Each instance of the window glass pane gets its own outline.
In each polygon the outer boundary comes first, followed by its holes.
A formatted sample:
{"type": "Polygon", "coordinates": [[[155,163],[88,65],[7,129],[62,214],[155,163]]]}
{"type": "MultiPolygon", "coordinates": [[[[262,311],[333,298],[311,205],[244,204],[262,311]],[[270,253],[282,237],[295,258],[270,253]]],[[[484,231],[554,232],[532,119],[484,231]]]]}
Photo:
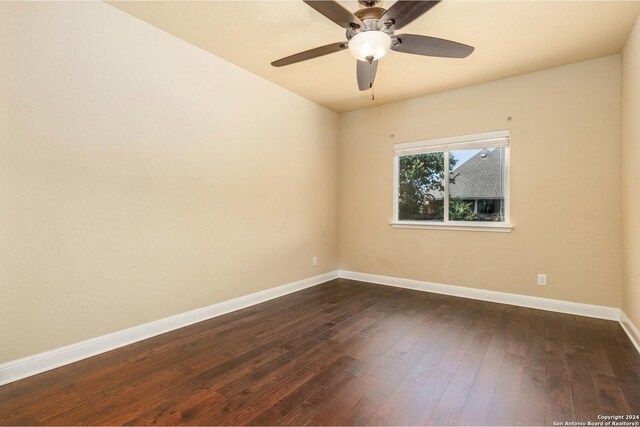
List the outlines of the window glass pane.
{"type": "Polygon", "coordinates": [[[444,221],[444,152],[433,152],[423,154],[403,156],[399,157],[399,166],[398,211],[400,220],[417,220],[444,221]]]}
{"type": "Polygon", "coordinates": [[[450,151],[449,211],[449,221],[504,221],[505,167],[505,148],[495,148],[454,150],[450,151]]]}

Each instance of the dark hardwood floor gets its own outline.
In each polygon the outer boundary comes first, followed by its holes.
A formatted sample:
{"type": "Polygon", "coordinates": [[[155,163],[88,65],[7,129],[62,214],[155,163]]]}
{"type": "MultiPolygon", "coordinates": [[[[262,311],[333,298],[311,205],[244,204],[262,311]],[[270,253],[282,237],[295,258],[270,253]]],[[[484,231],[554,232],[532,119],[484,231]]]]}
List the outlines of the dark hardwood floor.
{"type": "Polygon", "coordinates": [[[640,414],[640,357],[618,323],[369,284],[340,279],[163,335],[0,387],[0,425],[180,425],[424,425],[539,425],[562,421],[598,421],[598,415],[640,414]]]}

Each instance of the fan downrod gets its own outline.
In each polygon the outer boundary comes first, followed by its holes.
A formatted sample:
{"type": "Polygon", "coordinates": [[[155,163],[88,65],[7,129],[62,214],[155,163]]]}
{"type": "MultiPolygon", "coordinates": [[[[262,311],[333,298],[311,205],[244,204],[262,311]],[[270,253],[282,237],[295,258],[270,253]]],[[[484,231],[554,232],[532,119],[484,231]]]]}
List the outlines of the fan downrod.
{"type": "Polygon", "coordinates": [[[379,2],[380,4],[381,0],[358,0],[359,4],[363,5],[365,7],[375,7],[379,2]]]}

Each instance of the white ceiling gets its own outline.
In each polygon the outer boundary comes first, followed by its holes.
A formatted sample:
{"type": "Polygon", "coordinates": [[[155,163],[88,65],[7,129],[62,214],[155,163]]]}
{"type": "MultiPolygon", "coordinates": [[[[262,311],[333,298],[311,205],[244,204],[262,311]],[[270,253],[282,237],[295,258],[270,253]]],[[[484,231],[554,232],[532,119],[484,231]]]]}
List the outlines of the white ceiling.
{"type": "MultiPolygon", "coordinates": [[[[620,52],[640,10],[640,1],[466,1],[446,0],[397,33],[412,33],[445,38],[475,46],[475,52],[467,59],[449,59],[424,57],[392,52],[380,60],[375,87],[376,101],[370,101],[369,93],[358,91],[355,76],[355,59],[345,51],[281,68],[269,66],[272,61],[294,53],[345,39],[344,30],[309,7],[300,0],[270,1],[238,1],[121,1],[109,3],[118,8],[298,94],[338,112],[342,112],[534,71],[620,52]]],[[[356,1],[341,1],[348,9],[355,10],[359,7],[356,1]]],[[[381,6],[388,8],[394,2],[387,0],[381,6]]]]}

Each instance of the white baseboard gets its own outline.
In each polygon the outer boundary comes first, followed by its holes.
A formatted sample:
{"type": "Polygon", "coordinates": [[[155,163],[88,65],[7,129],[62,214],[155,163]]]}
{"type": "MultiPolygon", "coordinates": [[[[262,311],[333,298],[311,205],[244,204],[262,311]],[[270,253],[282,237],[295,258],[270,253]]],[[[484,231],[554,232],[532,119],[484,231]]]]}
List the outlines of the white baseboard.
{"type": "Polygon", "coordinates": [[[636,326],[629,318],[622,309],[620,312],[620,322],[623,329],[639,353],[640,353],[640,330],[636,326]]]}
{"type": "Polygon", "coordinates": [[[620,308],[594,305],[507,293],[443,284],[371,274],[340,270],[338,274],[342,278],[383,285],[441,294],[524,307],[601,319],[618,321],[636,349],[640,354],[640,331],[620,308]]]}
{"type": "Polygon", "coordinates": [[[113,333],[31,356],[8,362],[0,365],[0,385],[5,384],[68,364],[167,332],[279,297],[338,278],[338,272],[334,271],[320,275],[219,303],[113,333]]]}
{"type": "Polygon", "coordinates": [[[338,277],[342,278],[422,291],[492,302],[538,309],[603,319],[620,321],[620,312],[618,308],[586,304],[529,296],[493,291],[414,280],[340,270],[338,277]]]}
{"type": "Polygon", "coordinates": [[[442,284],[341,270],[327,273],[274,288],[244,296],[102,336],[31,356],[0,364],[0,385],[5,384],[65,365],[164,333],[276,298],[338,278],[342,278],[384,285],[480,300],[596,318],[619,321],[625,331],[636,348],[640,353],[640,331],[629,319],[624,312],[617,308],[585,304],[507,293],[442,284]]]}

